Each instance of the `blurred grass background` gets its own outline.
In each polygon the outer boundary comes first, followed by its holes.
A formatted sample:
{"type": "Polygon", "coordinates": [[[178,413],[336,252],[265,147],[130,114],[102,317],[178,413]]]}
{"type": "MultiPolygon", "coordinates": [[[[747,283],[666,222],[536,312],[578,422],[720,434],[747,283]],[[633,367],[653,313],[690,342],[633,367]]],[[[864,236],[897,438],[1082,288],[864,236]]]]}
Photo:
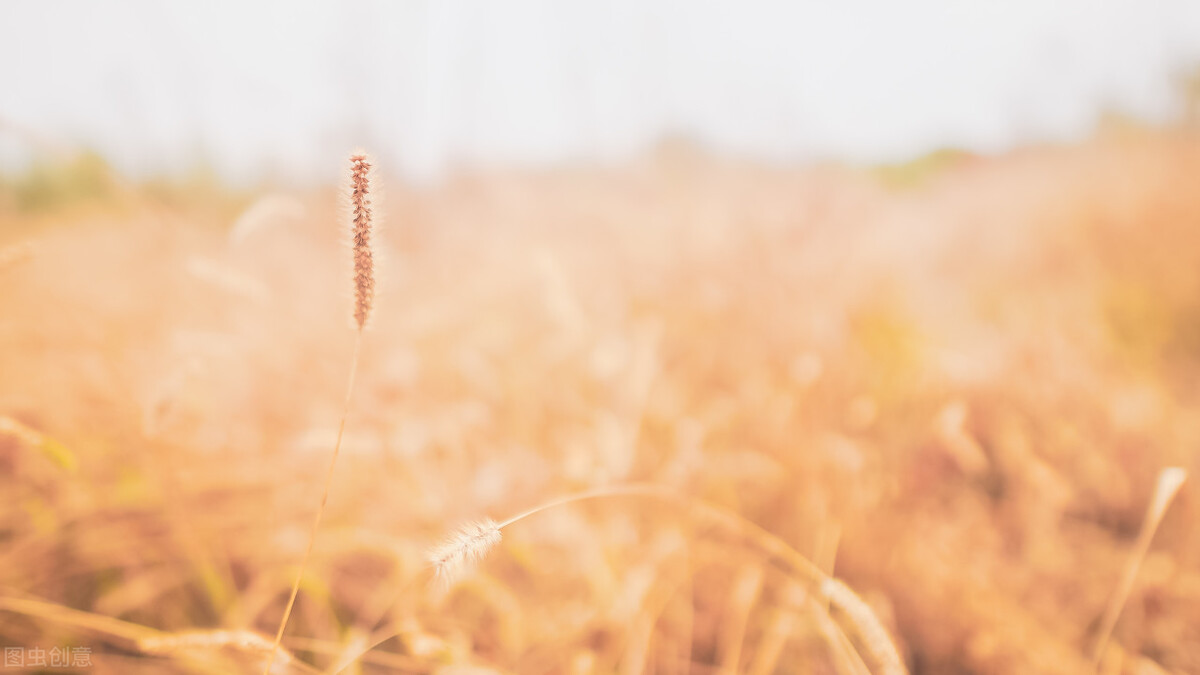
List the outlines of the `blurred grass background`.
{"type": "MultiPolygon", "coordinates": [[[[990,158],[949,151],[895,167],[766,167],[671,142],[621,167],[461,171],[437,187],[416,190],[382,173],[379,298],[327,517],[284,645],[298,656],[279,672],[319,672],[374,644],[347,672],[480,673],[840,673],[818,606],[758,553],[654,503],[616,499],[549,511],[515,526],[476,574],[450,590],[425,583],[423,551],[459,522],[515,512],[586,487],[650,481],[728,508],[784,539],[863,594],[892,630],[915,673],[1084,673],[1100,615],[1120,575],[1162,466],[1200,470],[1200,191],[1200,141],[1190,128],[1157,130],[1116,123],[1085,144],[1029,148],[990,158]]],[[[253,644],[149,650],[138,639],[216,629],[272,635],[304,543],[336,426],[351,338],[345,221],[336,189],[230,188],[203,167],[176,181],[129,182],[88,153],[39,164],[0,183],[0,644],[91,647],[92,672],[257,672],[263,653],[253,644]]],[[[1188,484],[1163,522],[1101,672],[1200,673],[1200,502],[1188,484]]]]}

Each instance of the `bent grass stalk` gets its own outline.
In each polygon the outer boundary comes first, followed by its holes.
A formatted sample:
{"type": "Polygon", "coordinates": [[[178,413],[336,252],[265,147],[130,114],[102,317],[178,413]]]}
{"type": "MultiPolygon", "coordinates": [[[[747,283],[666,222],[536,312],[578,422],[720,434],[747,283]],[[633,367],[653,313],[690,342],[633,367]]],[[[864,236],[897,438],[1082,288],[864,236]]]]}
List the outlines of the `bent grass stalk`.
{"type": "Polygon", "coordinates": [[[710,522],[732,533],[741,534],[772,559],[780,562],[797,577],[817,590],[822,598],[843,615],[879,672],[889,675],[905,675],[907,671],[898,650],[886,629],[867,603],[845,584],[827,574],[777,536],[739,515],[652,484],[632,484],[599,488],[560,498],[529,509],[499,523],[489,520],[480,521],[463,527],[429,552],[429,559],[436,578],[449,582],[464,572],[472,563],[481,559],[500,542],[502,529],[543,511],[584,500],[622,496],[639,496],[662,499],[682,507],[702,520],[710,522]]]}
{"type": "Polygon", "coordinates": [[[370,175],[371,165],[363,152],[356,152],[351,155],[351,192],[354,308],[353,315],[356,327],[356,337],[342,410],[334,446],[323,487],[321,500],[311,527],[309,538],[264,669],[264,675],[270,674],[298,594],[305,570],[311,555],[326,505],[350,407],[357,373],[364,329],[373,307],[375,286],[373,253],[371,244],[372,218],[370,195],[370,175]]]}
{"type": "MultiPolygon", "coordinates": [[[[227,648],[249,654],[264,652],[271,647],[270,641],[259,634],[244,630],[200,630],[172,633],[108,616],[93,613],[30,597],[0,596],[0,611],[13,613],[106,636],[110,639],[125,642],[141,653],[175,659],[185,655],[188,650],[211,651],[227,648]]],[[[282,660],[294,670],[315,675],[318,671],[295,659],[289,651],[283,649],[282,660]]],[[[305,645],[306,650],[313,651],[311,647],[305,645]]]]}

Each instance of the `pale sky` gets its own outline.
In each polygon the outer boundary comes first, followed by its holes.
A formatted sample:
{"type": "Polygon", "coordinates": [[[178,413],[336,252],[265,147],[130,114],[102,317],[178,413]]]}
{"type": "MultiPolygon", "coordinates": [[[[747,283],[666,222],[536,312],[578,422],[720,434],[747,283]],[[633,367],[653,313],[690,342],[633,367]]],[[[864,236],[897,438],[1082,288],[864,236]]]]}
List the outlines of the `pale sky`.
{"type": "MultiPolygon", "coordinates": [[[[351,146],[363,146],[412,180],[434,180],[457,165],[539,165],[583,161],[618,162],[635,156],[663,137],[688,137],[716,150],[767,161],[800,163],[823,159],[868,162],[898,161],[948,146],[995,153],[1028,142],[1067,141],[1089,135],[1101,109],[1115,109],[1151,121],[1167,121],[1179,110],[1171,77],[1200,63],[1200,1],[1051,1],[699,2],[660,0],[604,2],[444,0],[433,2],[201,2],[190,4],[132,0],[60,2],[0,1],[0,120],[71,145],[94,147],[122,169],[138,176],[184,169],[202,157],[231,179],[326,180],[351,146]]],[[[27,137],[0,129],[0,169],[17,169],[32,156],[27,137]]]]}

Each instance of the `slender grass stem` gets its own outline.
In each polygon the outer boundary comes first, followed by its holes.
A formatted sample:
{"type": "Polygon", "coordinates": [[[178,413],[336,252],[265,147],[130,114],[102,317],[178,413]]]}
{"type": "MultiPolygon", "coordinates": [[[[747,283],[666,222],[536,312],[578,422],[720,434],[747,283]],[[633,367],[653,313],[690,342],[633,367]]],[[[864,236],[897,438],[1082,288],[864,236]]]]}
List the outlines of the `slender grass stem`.
{"type": "Polygon", "coordinates": [[[342,441],[346,422],[352,399],[359,361],[363,333],[361,327],[357,332],[340,421],[333,451],[324,483],[321,501],[313,520],[307,545],[294,582],[264,670],[264,675],[269,675],[293,609],[306,568],[312,552],[327,502],[342,441]]]}

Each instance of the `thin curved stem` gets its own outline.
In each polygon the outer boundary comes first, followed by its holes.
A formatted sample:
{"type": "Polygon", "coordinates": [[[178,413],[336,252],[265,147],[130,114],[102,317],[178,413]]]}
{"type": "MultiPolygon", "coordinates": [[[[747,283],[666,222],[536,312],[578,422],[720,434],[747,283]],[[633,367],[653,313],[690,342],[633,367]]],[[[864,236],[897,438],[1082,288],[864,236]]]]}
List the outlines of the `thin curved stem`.
{"type": "Polygon", "coordinates": [[[747,533],[765,552],[788,563],[805,581],[818,584],[830,578],[814,564],[775,535],[742,517],[706,503],[665,489],[658,485],[646,483],[629,484],[597,488],[550,501],[517,514],[498,524],[497,528],[501,530],[524,519],[549,509],[585,500],[616,496],[643,496],[662,499],[702,514],[706,519],[720,524],[731,531],[741,531],[747,533]]]}
{"type": "Polygon", "coordinates": [[[740,515],[652,484],[629,484],[620,486],[603,487],[554,500],[520,513],[500,523],[496,529],[501,529],[548,509],[589,499],[625,495],[643,496],[662,499],[673,503],[732,532],[743,534],[765,553],[784,564],[802,580],[816,587],[821,595],[832,606],[844,613],[881,671],[890,675],[904,675],[907,671],[892,639],[870,607],[846,585],[823,571],[781,538],[740,515]]]}
{"type": "Polygon", "coordinates": [[[904,675],[907,671],[892,639],[870,607],[847,586],[822,570],[779,537],[742,516],[681,494],[671,492],[653,484],[630,484],[596,489],[558,499],[523,512],[499,524],[500,529],[547,509],[588,499],[620,495],[635,495],[659,498],[675,503],[732,532],[742,533],[764,552],[782,562],[803,580],[815,586],[827,601],[845,614],[882,672],[888,675],[904,675]]]}
{"type": "Polygon", "coordinates": [[[497,529],[502,529],[528,517],[550,509],[569,504],[597,498],[628,495],[659,496],[657,497],[671,498],[676,496],[659,486],[648,483],[635,483],[630,484],[600,487],[549,501],[519,513],[499,523],[497,529]]]}
{"type": "Polygon", "coordinates": [[[282,640],[285,630],[296,600],[306,567],[312,553],[319,528],[327,502],[344,432],[346,421],[350,407],[358,366],[363,333],[360,327],[357,332],[340,421],[333,451],[324,484],[321,501],[311,527],[309,539],[294,582],[264,670],[264,675],[269,675],[282,640]]]}

